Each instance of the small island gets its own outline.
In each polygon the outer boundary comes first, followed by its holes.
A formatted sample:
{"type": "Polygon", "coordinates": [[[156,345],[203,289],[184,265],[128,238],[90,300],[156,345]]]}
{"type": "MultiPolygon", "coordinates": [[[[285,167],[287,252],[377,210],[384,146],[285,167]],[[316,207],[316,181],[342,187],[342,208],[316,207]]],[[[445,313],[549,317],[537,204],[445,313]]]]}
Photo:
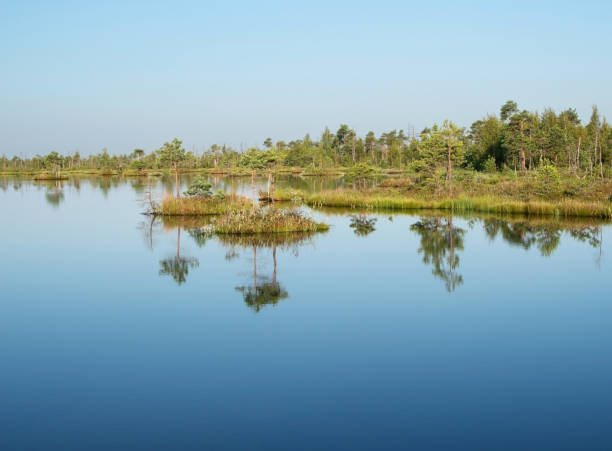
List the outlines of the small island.
{"type": "Polygon", "coordinates": [[[164,216],[209,216],[209,225],[205,230],[212,234],[248,234],[271,233],[306,232],[328,231],[329,225],[315,221],[296,208],[279,208],[273,205],[260,206],[258,202],[239,195],[227,195],[221,191],[212,194],[211,184],[206,182],[202,177],[196,177],[183,196],[166,196],[160,204],[154,206],[150,214],[164,216]]]}

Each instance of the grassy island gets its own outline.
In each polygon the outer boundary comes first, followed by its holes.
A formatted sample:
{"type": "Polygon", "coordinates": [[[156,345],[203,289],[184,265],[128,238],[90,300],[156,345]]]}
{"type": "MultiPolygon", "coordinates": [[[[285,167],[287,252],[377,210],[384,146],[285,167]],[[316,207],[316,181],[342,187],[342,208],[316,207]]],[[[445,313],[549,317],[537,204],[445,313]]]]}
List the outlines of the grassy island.
{"type": "MultiPolygon", "coordinates": [[[[328,230],[329,226],[323,223],[316,222],[297,209],[291,208],[276,208],[272,206],[251,208],[250,201],[243,198],[233,199],[229,197],[225,200],[217,200],[210,198],[199,198],[166,198],[154,213],[168,219],[173,218],[206,218],[206,226],[210,233],[223,234],[261,234],[299,232],[315,232],[328,230]]],[[[180,219],[181,223],[185,220],[180,219]]]]}
{"type": "Polygon", "coordinates": [[[202,196],[182,197],[166,196],[153,212],[156,214],[166,216],[190,216],[219,215],[248,208],[252,201],[242,196],[234,195],[228,195],[221,198],[210,196],[202,196]]]}
{"type": "Polygon", "coordinates": [[[33,176],[33,180],[40,181],[66,180],[69,178],[67,175],[59,173],[53,173],[45,171],[38,173],[33,176]]]}
{"type": "Polygon", "coordinates": [[[329,229],[329,225],[322,223],[318,223],[302,213],[298,210],[288,209],[277,209],[272,207],[249,210],[234,211],[220,216],[213,222],[214,231],[219,234],[247,234],[270,233],[309,232],[325,231],[329,229]]]}
{"type": "Polygon", "coordinates": [[[176,216],[200,217],[204,216],[214,216],[207,225],[211,233],[224,234],[246,234],[269,233],[302,232],[313,232],[327,230],[328,225],[316,222],[296,209],[281,209],[270,206],[263,208],[254,201],[238,195],[227,195],[221,191],[214,194],[210,191],[211,185],[202,178],[196,177],[183,197],[166,196],[160,205],[155,208],[153,214],[169,217],[176,216]]]}

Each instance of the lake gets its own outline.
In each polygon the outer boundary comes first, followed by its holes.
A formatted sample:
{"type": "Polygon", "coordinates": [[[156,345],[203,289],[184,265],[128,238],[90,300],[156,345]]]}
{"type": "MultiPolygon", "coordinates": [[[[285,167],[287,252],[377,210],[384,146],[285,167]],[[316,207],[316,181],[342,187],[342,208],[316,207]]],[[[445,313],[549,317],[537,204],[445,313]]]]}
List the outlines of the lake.
{"type": "MultiPolygon", "coordinates": [[[[154,199],[173,191],[172,177],[153,180],[87,177],[45,183],[0,177],[2,255],[0,315],[0,450],[182,449],[341,450],[384,449],[496,449],[612,450],[612,284],[610,259],[612,226],[596,221],[487,216],[454,216],[423,212],[411,213],[303,208],[332,227],[325,233],[276,237],[208,237],[198,219],[156,219],[142,214],[150,189],[154,199]]],[[[312,190],[342,186],[344,180],[285,177],[277,185],[312,190]]],[[[211,178],[217,189],[250,194],[250,178],[211,178]]]]}

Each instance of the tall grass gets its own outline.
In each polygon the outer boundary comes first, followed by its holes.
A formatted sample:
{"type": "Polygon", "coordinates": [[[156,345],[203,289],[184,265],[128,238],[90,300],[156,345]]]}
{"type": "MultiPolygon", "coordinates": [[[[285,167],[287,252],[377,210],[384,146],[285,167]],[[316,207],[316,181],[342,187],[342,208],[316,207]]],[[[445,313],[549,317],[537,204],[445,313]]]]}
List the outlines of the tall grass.
{"type": "Polygon", "coordinates": [[[247,208],[251,203],[247,198],[236,195],[227,195],[222,201],[213,197],[198,196],[192,197],[185,197],[177,198],[169,195],[164,197],[161,203],[155,210],[155,214],[167,216],[185,216],[208,215],[218,215],[247,208]]]}
{"type": "Polygon", "coordinates": [[[578,200],[566,198],[554,201],[540,200],[518,200],[488,196],[463,196],[455,198],[422,198],[376,191],[336,190],[313,193],[291,190],[277,190],[275,194],[279,200],[301,200],[311,206],[322,206],[377,209],[410,210],[428,209],[435,210],[447,210],[459,212],[478,212],[551,216],[568,217],[594,217],[612,219],[612,202],[578,200]]]}

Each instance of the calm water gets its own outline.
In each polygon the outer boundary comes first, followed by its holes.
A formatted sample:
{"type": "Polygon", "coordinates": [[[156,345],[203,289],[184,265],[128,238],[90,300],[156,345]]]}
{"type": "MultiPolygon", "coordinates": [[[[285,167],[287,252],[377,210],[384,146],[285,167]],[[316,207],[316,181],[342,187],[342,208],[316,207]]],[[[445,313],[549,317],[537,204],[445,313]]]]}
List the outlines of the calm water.
{"type": "MultiPolygon", "coordinates": [[[[317,210],[310,214],[331,224],[330,232],[309,236],[222,240],[202,234],[197,221],[155,221],[141,214],[148,187],[142,181],[105,178],[86,178],[66,183],[39,184],[0,178],[1,293],[0,308],[0,450],[56,449],[213,449],[309,450],[316,449],[532,449],[612,450],[612,317],[611,274],[612,227],[597,222],[564,222],[491,217],[457,217],[317,210]]],[[[287,178],[278,184],[318,190],[343,185],[341,180],[287,178]]],[[[217,186],[228,191],[250,192],[249,179],[215,179],[217,186]]],[[[173,189],[171,181],[155,181],[154,197],[173,189]]]]}

